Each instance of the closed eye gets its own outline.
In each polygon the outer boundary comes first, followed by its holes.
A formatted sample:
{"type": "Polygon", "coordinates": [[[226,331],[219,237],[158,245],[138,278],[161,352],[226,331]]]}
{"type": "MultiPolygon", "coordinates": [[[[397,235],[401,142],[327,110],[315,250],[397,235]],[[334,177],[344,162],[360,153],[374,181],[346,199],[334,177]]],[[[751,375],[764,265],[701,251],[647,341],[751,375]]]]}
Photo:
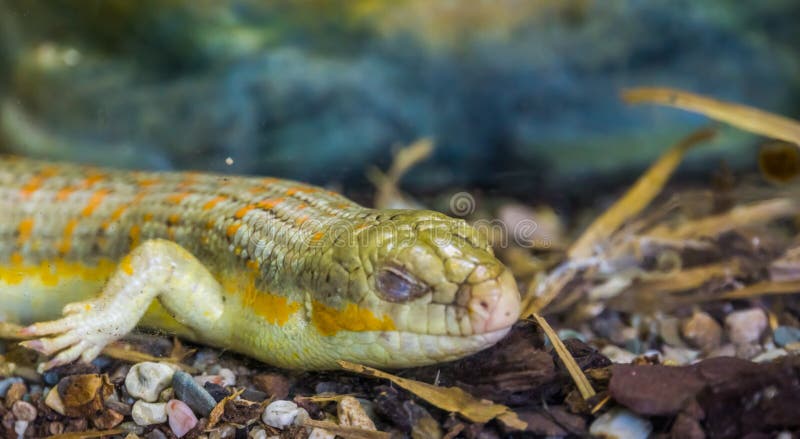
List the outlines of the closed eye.
{"type": "Polygon", "coordinates": [[[380,270],[377,275],[377,287],[383,298],[388,301],[393,302],[403,302],[423,296],[430,291],[430,287],[417,279],[402,268],[393,266],[387,266],[380,270]]]}

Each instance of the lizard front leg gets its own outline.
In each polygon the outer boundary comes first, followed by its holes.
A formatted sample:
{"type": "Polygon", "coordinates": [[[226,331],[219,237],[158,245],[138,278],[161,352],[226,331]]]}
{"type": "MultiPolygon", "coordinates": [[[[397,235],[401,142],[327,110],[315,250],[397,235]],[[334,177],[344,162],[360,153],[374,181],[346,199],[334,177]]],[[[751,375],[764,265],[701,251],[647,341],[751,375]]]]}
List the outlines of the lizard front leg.
{"type": "Polygon", "coordinates": [[[87,301],[68,304],[63,309],[64,317],[54,321],[35,323],[21,330],[22,334],[28,336],[53,336],[25,341],[22,345],[48,355],[57,354],[42,366],[44,370],[71,362],[79,357],[88,362],[95,358],[107,344],[124,336],[135,327],[154,299],[158,299],[161,303],[179,322],[200,333],[210,333],[223,312],[222,288],[202,263],[186,250],[174,242],[160,239],[152,239],[144,242],[123,258],[97,298],[87,301]]]}

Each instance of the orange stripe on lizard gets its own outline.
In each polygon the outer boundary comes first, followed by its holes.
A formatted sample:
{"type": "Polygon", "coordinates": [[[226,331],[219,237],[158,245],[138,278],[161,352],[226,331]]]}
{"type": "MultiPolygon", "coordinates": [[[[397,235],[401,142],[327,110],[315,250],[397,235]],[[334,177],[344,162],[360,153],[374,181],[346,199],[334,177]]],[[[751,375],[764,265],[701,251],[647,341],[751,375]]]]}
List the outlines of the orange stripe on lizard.
{"type": "Polygon", "coordinates": [[[107,196],[110,191],[106,189],[102,189],[94,192],[85,206],[81,213],[82,216],[86,217],[91,215],[98,206],[102,203],[103,199],[107,196]]]}
{"type": "Polygon", "coordinates": [[[32,233],[34,224],[34,218],[25,218],[19,223],[18,228],[18,244],[20,245],[27,241],[30,237],[32,233]]]}

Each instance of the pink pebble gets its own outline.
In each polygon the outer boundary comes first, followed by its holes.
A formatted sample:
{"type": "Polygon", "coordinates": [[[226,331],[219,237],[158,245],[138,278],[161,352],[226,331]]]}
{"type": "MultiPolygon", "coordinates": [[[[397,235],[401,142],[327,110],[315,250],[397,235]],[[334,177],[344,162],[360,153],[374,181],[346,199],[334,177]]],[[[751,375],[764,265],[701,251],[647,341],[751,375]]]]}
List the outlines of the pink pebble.
{"type": "Polygon", "coordinates": [[[176,437],[181,438],[196,426],[198,420],[190,408],[183,401],[172,399],[166,403],[166,410],[170,427],[176,437]]]}

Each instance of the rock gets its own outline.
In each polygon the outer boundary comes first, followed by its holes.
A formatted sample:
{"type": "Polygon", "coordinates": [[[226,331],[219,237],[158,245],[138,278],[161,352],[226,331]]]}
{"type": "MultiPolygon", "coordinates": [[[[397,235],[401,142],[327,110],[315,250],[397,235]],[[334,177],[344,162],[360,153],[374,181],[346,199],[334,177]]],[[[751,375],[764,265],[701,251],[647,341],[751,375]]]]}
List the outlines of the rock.
{"type": "Polygon", "coordinates": [[[165,406],[170,428],[177,438],[181,438],[194,428],[197,424],[198,420],[190,407],[182,401],[173,399],[167,402],[165,406]]]}
{"type": "Polygon", "coordinates": [[[217,375],[223,378],[223,382],[219,384],[226,387],[228,386],[232,386],[236,385],[236,377],[233,371],[227,368],[221,368],[217,373],[217,375]]]}
{"type": "Polygon", "coordinates": [[[627,410],[616,408],[600,416],[592,423],[589,429],[590,434],[601,437],[612,438],[641,439],[647,439],[653,428],[651,423],[627,410]]]}
{"type": "Polygon", "coordinates": [[[757,344],[761,335],[767,327],[767,317],[763,310],[757,308],[747,309],[748,310],[735,311],[729,314],[725,319],[725,324],[730,340],[736,345],[742,345],[757,344]]]}
{"type": "Polygon", "coordinates": [[[8,391],[12,384],[19,383],[23,383],[23,379],[18,377],[11,377],[0,380],[0,398],[5,398],[8,391]]]}
{"type": "Polygon", "coordinates": [[[800,342],[800,328],[798,328],[787,326],[779,326],[774,330],[773,334],[773,338],[776,345],[780,347],[784,347],[788,345],[793,343],[800,342]]]}
{"type": "Polygon", "coordinates": [[[28,421],[18,420],[14,422],[14,430],[16,434],[17,434],[19,439],[23,438],[28,427],[29,423],[28,421]]]}
{"type": "Polygon", "coordinates": [[[142,435],[145,430],[142,426],[138,425],[135,422],[127,421],[119,424],[117,427],[122,430],[130,433],[136,435],[142,435]]]}
{"type": "Polygon", "coordinates": [[[13,382],[9,387],[6,392],[5,399],[5,403],[6,407],[11,408],[15,402],[22,399],[27,392],[27,386],[22,382],[13,382]]]}
{"type": "Polygon", "coordinates": [[[206,381],[202,386],[212,397],[212,398],[218,403],[223,399],[231,395],[231,392],[224,387],[220,385],[210,381],[206,381]]]}
{"type": "Polygon", "coordinates": [[[278,400],[285,399],[288,395],[292,384],[289,379],[279,374],[261,374],[253,376],[252,380],[257,389],[266,393],[268,397],[272,397],[278,400]]]}
{"type": "Polygon", "coordinates": [[[204,386],[208,382],[224,387],[231,386],[235,385],[236,380],[233,372],[230,369],[220,368],[217,374],[209,375],[200,375],[193,378],[200,386],[204,386]]]}
{"type": "Polygon", "coordinates": [[[87,418],[96,415],[104,406],[104,401],[114,392],[114,388],[106,375],[90,374],[84,374],[80,375],[72,375],[62,378],[56,388],[60,397],[63,402],[66,416],[78,418],[87,418]]]}
{"type": "Polygon", "coordinates": [[[57,389],[57,387],[52,387],[48,393],[45,399],[45,405],[47,406],[59,414],[64,415],[66,409],[57,389]]]}
{"type": "Polygon", "coordinates": [[[732,344],[728,343],[719,347],[708,353],[706,358],[727,357],[732,357],[736,355],[736,347],[732,344]]]}
{"type": "Polygon", "coordinates": [[[306,410],[297,406],[297,404],[291,401],[279,400],[271,403],[266,407],[262,415],[262,419],[264,423],[275,428],[283,429],[290,425],[297,424],[310,417],[306,410]]]}
{"type": "Polygon", "coordinates": [[[21,400],[17,400],[12,407],[12,412],[16,419],[30,422],[35,420],[38,413],[36,408],[31,404],[21,400]]]}
{"type": "Polygon", "coordinates": [[[92,422],[97,429],[102,430],[106,430],[111,429],[115,427],[121,423],[124,419],[124,415],[114,410],[110,409],[106,409],[99,415],[92,418],[92,422]]]}
{"type": "Polygon", "coordinates": [[[144,426],[163,423],[167,421],[166,403],[150,403],[143,400],[139,400],[134,403],[131,414],[134,421],[137,425],[144,426]]]}
{"type": "Polygon", "coordinates": [[[692,346],[705,352],[709,352],[719,347],[722,339],[722,329],[715,319],[705,312],[697,311],[689,318],[684,320],[681,324],[681,333],[685,340],[692,346]]]}
{"type": "Polygon", "coordinates": [[[157,401],[160,392],[163,390],[172,382],[175,369],[167,364],[150,362],[142,362],[134,365],[127,374],[125,380],[125,387],[129,394],[135,398],[144,400],[148,402],[153,402],[157,401]]]}
{"type": "Polygon", "coordinates": [[[701,352],[687,348],[675,347],[667,345],[662,346],[663,352],[663,359],[666,364],[679,365],[684,365],[689,364],[698,359],[701,352]]]}
{"type": "Polygon", "coordinates": [[[176,398],[185,403],[190,407],[198,414],[204,417],[208,416],[216,404],[214,398],[187,373],[180,371],[174,372],[172,383],[176,398]]]}
{"type": "Polygon", "coordinates": [[[339,401],[337,405],[337,413],[339,424],[345,426],[352,426],[367,430],[376,431],[376,427],[374,423],[369,417],[357,399],[351,396],[344,396],[339,401]]]}
{"type": "Polygon", "coordinates": [[[757,355],[750,360],[757,363],[769,362],[781,357],[788,355],[787,351],[781,348],[776,348],[778,349],[773,349],[762,353],[757,355]]]}
{"type": "Polygon", "coordinates": [[[697,420],[681,413],[676,418],[670,431],[670,437],[674,439],[705,439],[706,436],[701,426],[697,420]]]}
{"type": "Polygon", "coordinates": [[[323,429],[314,427],[307,439],[335,439],[336,435],[335,434],[323,429]]]}
{"type": "Polygon", "coordinates": [[[634,361],[636,355],[615,345],[607,345],[601,349],[600,353],[606,357],[614,363],[619,364],[628,364],[634,361]]]}
{"type": "Polygon", "coordinates": [[[175,399],[174,395],[174,391],[173,387],[170,386],[161,391],[158,398],[158,402],[166,402],[170,400],[171,399],[175,399]]]}
{"type": "Polygon", "coordinates": [[[48,425],[48,432],[52,435],[54,436],[62,434],[64,431],[64,424],[60,422],[50,422],[48,425]]]}
{"type": "Polygon", "coordinates": [[[267,433],[264,429],[259,427],[254,427],[248,434],[248,439],[266,439],[267,437],[267,433]]]}
{"type": "Polygon", "coordinates": [[[259,402],[266,401],[269,397],[267,393],[251,388],[247,388],[241,393],[240,398],[250,401],[259,402]]]}
{"type": "Polygon", "coordinates": [[[145,439],[168,439],[165,433],[157,429],[155,429],[145,435],[145,439]]]}

